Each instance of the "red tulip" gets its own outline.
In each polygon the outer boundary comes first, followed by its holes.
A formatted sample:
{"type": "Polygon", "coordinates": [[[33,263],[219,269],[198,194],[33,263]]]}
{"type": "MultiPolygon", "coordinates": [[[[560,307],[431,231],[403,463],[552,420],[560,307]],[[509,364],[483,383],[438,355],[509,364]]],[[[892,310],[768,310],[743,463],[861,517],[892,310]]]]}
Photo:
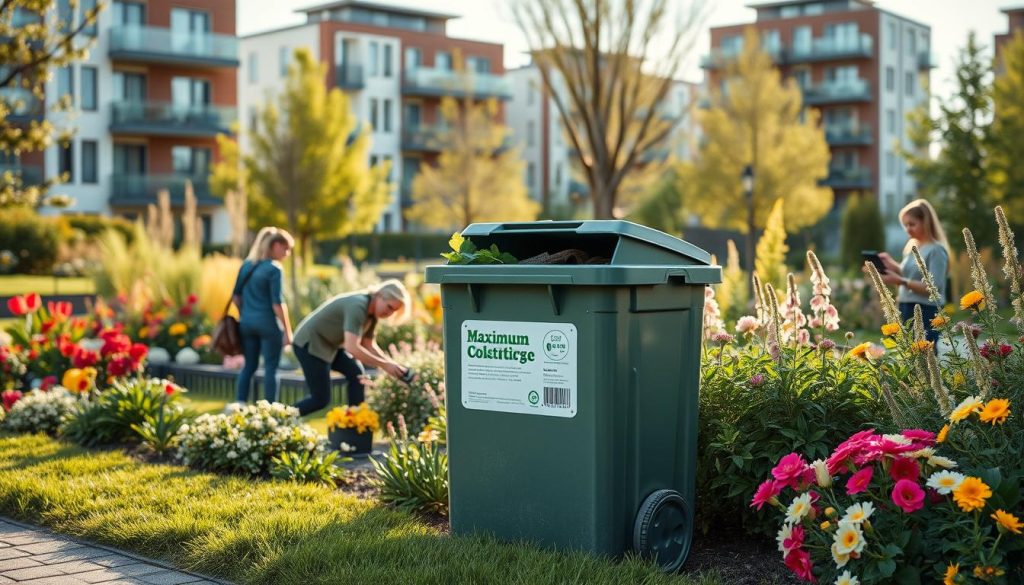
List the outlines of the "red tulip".
{"type": "Polygon", "coordinates": [[[95,352],[89,351],[77,346],[73,359],[73,364],[75,368],[83,368],[93,366],[95,366],[98,361],[99,355],[95,352]]]}
{"type": "Polygon", "coordinates": [[[8,308],[11,314],[15,316],[21,316],[27,314],[29,311],[25,296],[18,295],[8,299],[8,308]]]}
{"type": "Polygon", "coordinates": [[[196,304],[198,300],[198,297],[194,292],[187,297],[187,304],[191,305],[196,304]]]}
{"type": "Polygon", "coordinates": [[[8,390],[0,394],[0,399],[2,401],[5,411],[10,411],[13,406],[22,396],[21,392],[12,390],[8,390]]]}
{"type": "Polygon", "coordinates": [[[28,313],[34,313],[40,309],[42,302],[40,295],[37,293],[31,293],[25,296],[25,301],[28,313]]]}
{"type": "Polygon", "coordinates": [[[63,321],[71,316],[73,309],[72,304],[67,301],[61,301],[55,302],[51,301],[46,304],[52,318],[58,321],[63,321]]]}
{"type": "Polygon", "coordinates": [[[169,384],[166,384],[164,389],[166,394],[169,395],[173,395],[176,389],[177,388],[173,385],[175,384],[167,383],[169,384]]]}
{"type": "Polygon", "coordinates": [[[147,357],[148,353],[148,347],[141,343],[134,343],[128,351],[130,357],[133,362],[138,363],[147,357]]]}

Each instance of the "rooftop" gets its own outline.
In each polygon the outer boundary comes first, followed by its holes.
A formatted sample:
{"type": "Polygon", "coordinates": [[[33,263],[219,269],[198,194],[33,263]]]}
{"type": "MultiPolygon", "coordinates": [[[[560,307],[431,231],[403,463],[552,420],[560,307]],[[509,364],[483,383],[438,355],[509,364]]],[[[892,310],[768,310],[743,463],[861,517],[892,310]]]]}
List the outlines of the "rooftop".
{"type": "MultiPolygon", "coordinates": [[[[756,10],[760,9],[775,8],[784,6],[806,4],[816,3],[821,4],[821,0],[780,0],[780,1],[760,3],[748,4],[745,6],[756,10]]],[[[875,3],[874,0],[853,0],[868,7],[873,7],[875,3]]]]}
{"type": "Polygon", "coordinates": [[[1024,11],[1024,4],[1019,6],[1000,8],[1000,12],[1007,14],[1015,13],[1024,11]]]}
{"type": "Polygon", "coordinates": [[[307,13],[344,8],[357,8],[406,16],[412,16],[446,20],[457,18],[461,15],[422,10],[415,8],[398,6],[361,0],[336,0],[332,2],[327,2],[304,8],[297,9],[296,12],[307,13]]]}

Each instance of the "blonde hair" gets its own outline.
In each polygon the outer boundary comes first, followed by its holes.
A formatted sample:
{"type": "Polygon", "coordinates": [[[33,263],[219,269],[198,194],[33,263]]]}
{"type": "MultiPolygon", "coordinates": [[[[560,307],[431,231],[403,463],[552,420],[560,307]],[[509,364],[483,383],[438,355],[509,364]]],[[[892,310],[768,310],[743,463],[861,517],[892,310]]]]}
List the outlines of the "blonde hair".
{"type": "MultiPolygon", "coordinates": [[[[900,222],[908,215],[922,222],[932,238],[946,250],[947,256],[951,257],[950,247],[944,231],[933,206],[926,199],[916,199],[902,208],[898,215],[900,222]]],[[[904,248],[903,255],[909,254],[914,246],[920,247],[920,243],[915,238],[910,238],[904,248]]]]}
{"type": "Polygon", "coordinates": [[[268,226],[263,228],[258,232],[248,253],[246,260],[255,262],[269,258],[271,246],[276,243],[285,243],[290,248],[294,247],[294,239],[287,231],[276,227],[268,226]]]}
{"type": "Polygon", "coordinates": [[[389,279],[372,286],[367,289],[372,299],[379,296],[385,300],[396,300],[402,303],[402,307],[400,311],[396,311],[387,321],[392,324],[404,322],[410,313],[411,305],[411,299],[408,291],[402,282],[396,279],[389,279]]]}

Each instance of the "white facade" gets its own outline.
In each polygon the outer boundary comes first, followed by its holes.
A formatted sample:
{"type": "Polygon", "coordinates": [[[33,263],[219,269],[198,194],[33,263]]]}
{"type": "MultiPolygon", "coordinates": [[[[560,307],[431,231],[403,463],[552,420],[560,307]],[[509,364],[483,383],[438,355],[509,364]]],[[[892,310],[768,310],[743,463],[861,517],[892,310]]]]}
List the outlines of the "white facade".
{"type": "Polygon", "coordinates": [[[908,165],[896,151],[897,145],[910,151],[913,147],[907,133],[907,114],[928,102],[927,70],[920,67],[921,59],[930,59],[930,28],[887,12],[881,11],[880,16],[878,75],[879,83],[878,124],[879,158],[877,162],[879,173],[877,200],[886,225],[886,236],[891,248],[904,241],[906,236],[897,218],[898,211],[908,202],[918,197],[916,183],[910,173],[908,165]]]}

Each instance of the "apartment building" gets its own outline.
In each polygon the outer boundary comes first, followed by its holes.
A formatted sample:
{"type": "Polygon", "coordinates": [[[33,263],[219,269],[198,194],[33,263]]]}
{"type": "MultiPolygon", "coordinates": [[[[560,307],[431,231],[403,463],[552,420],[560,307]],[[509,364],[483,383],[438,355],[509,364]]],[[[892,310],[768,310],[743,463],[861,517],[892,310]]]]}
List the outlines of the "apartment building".
{"type": "MultiPolygon", "coordinates": [[[[236,118],[238,49],[234,0],[150,0],[143,2],[116,0],[100,13],[97,23],[85,32],[95,40],[87,59],[56,71],[45,92],[48,107],[67,94],[74,104],[72,112],[50,115],[56,125],[77,127],[73,141],[66,147],[54,147],[45,152],[42,171],[47,177],[67,172],[70,179],[56,190],[75,198],[70,212],[120,215],[130,218],[144,216],[147,204],[156,203],[158,191],[168,189],[173,207],[182,206],[186,182],[192,182],[203,224],[204,242],[225,242],[230,234],[229,223],[220,201],[210,193],[208,182],[209,165],[218,158],[215,135],[228,132],[236,118]]],[[[58,1],[58,17],[76,21],[96,0],[81,0],[75,10],[67,0],[58,1]]]]}
{"type": "MultiPolygon", "coordinates": [[[[574,169],[578,168],[575,148],[566,134],[554,97],[545,90],[538,67],[531,64],[505,72],[511,86],[512,95],[507,111],[512,138],[519,148],[526,163],[524,180],[531,197],[541,203],[547,214],[557,217],[571,216],[583,204],[589,188],[574,169]]],[[[693,109],[699,93],[699,85],[677,79],[673,84],[660,109],[660,115],[677,121],[672,132],[662,147],[650,152],[647,156],[663,160],[671,156],[678,160],[689,160],[694,154],[700,133],[693,115],[693,109]]],[[[563,79],[556,77],[553,83],[564,104],[570,103],[563,79]]]]}
{"type": "Polygon", "coordinates": [[[844,198],[853,191],[869,191],[876,195],[894,241],[903,239],[895,215],[907,201],[916,198],[916,186],[906,163],[896,152],[898,144],[910,149],[905,118],[910,111],[927,102],[930,71],[933,65],[930,27],[882,9],[869,0],[794,0],[751,5],[756,11],[756,22],[712,28],[711,33],[711,53],[702,60],[711,89],[724,86],[724,63],[742,51],[744,30],[752,26],[759,32],[763,49],[770,53],[785,77],[793,78],[802,89],[805,106],[818,108],[832,156],[828,178],[823,182],[834,190],[837,204],[832,215],[833,221],[844,198]]]}
{"type": "Polygon", "coordinates": [[[1006,15],[1008,21],[1006,33],[994,35],[995,59],[995,64],[997,72],[1002,68],[1000,57],[1004,46],[1013,39],[1014,35],[1020,32],[1024,32],[1024,6],[1006,8],[1000,11],[1006,15]]]}
{"type": "MultiPolygon", "coordinates": [[[[448,37],[446,25],[455,15],[383,5],[357,0],[340,0],[300,10],[307,23],[243,37],[241,43],[243,66],[239,72],[240,110],[249,128],[255,127],[258,109],[280,88],[295,48],[305,47],[320,61],[328,64],[327,85],[347,91],[354,114],[373,129],[370,165],[383,161],[391,161],[391,181],[397,186],[391,203],[384,212],[376,229],[387,233],[406,229],[402,211],[411,204],[411,182],[423,162],[434,163],[439,153],[439,142],[432,139],[441,128],[440,101],[446,95],[509,99],[511,90],[503,76],[503,45],[448,37]]],[[[240,144],[243,151],[249,150],[245,131],[240,144]]]]}

